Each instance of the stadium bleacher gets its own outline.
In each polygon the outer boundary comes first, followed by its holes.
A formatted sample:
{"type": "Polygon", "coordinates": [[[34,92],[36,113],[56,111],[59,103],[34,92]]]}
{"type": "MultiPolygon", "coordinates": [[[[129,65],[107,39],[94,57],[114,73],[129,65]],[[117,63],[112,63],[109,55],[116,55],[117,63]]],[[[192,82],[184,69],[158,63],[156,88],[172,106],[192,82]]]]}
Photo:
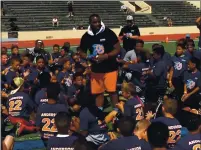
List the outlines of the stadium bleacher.
{"type": "MultiPolygon", "coordinates": [[[[119,27],[125,24],[125,20],[126,14],[120,11],[121,3],[116,1],[104,2],[106,1],[76,1],[73,5],[73,9],[75,14],[76,15],[72,18],[65,17],[68,15],[68,9],[67,2],[63,1],[26,1],[22,3],[19,1],[5,1],[4,4],[7,9],[7,15],[2,17],[2,30],[6,32],[9,28],[9,18],[18,18],[16,23],[21,31],[37,30],[70,29],[77,26],[82,25],[86,28],[88,25],[88,18],[90,14],[95,13],[99,14],[102,18],[104,22],[107,26],[112,28],[119,27]],[[51,23],[53,16],[57,16],[59,19],[59,27],[54,28],[51,23]]],[[[148,4],[152,6],[152,17],[159,21],[161,25],[167,26],[167,22],[163,17],[171,17],[174,26],[185,25],[194,25],[195,20],[200,14],[200,10],[193,6],[188,2],[172,1],[171,2],[165,1],[147,1],[148,4]]],[[[138,15],[130,13],[135,16],[135,23],[140,27],[148,27],[159,26],[156,22],[145,15],[138,15]]]]}
{"type": "MultiPolygon", "coordinates": [[[[9,27],[9,20],[10,16],[18,18],[16,23],[21,31],[34,30],[38,30],[67,29],[71,29],[79,25],[83,25],[84,27],[88,27],[88,18],[92,13],[96,13],[100,15],[107,26],[112,27],[119,27],[125,24],[126,13],[120,12],[120,6],[123,5],[119,2],[91,1],[84,2],[78,1],[74,2],[73,8],[75,15],[73,18],[67,18],[68,13],[68,9],[67,2],[63,1],[26,1],[22,3],[18,1],[5,1],[5,4],[8,8],[7,12],[8,12],[7,16],[2,17],[2,23],[4,23],[7,29],[9,27]],[[59,19],[59,24],[60,24],[58,28],[53,28],[51,21],[54,16],[57,16],[59,19]]],[[[135,15],[135,21],[140,27],[155,26],[157,25],[145,16],[141,15],[135,15]]]]}
{"type": "Polygon", "coordinates": [[[147,3],[152,6],[152,16],[156,18],[158,20],[165,26],[167,26],[167,21],[162,18],[166,17],[170,17],[171,18],[173,22],[173,26],[182,26],[195,25],[195,19],[201,15],[201,11],[189,3],[185,1],[148,1],[145,3],[147,3]]]}

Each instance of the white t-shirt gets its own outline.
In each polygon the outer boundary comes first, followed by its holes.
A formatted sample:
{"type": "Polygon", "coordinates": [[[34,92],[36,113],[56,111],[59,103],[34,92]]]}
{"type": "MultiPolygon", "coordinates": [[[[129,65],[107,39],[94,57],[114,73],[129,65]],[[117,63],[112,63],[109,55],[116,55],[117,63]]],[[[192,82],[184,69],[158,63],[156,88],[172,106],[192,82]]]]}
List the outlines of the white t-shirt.
{"type": "Polygon", "coordinates": [[[58,20],[57,18],[53,18],[52,20],[55,24],[56,22],[57,24],[58,20]]]}
{"type": "Polygon", "coordinates": [[[123,60],[127,62],[132,61],[137,59],[137,58],[136,54],[134,50],[129,50],[131,51],[128,51],[125,55],[123,60]]]}
{"type": "Polygon", "coordinates": [[[123,10],[127,9],[125,5],[122,5],[121,8],[121,10],[123,10]]]}

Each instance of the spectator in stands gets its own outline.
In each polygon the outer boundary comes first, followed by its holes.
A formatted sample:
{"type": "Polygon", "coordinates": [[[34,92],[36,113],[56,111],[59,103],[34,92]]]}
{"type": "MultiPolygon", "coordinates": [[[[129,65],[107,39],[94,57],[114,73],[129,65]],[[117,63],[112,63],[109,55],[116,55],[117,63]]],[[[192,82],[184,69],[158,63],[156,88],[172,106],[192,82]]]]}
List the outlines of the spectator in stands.
{"type": "Polygon", "coordinates": [[[124,5],[122,5],[120,9],[120,11],[122,11],[126,13],[128,12],[128,10],[126,6],[124,5]]]}
{"type": "Polygon", "coordinates": [[[59,21],[57,17],[55,17],[57,16],[53,17],[52,22],[53,28],[56,24],[57,28],[59,25],[59,21]]]}
{"type": "Polygon", "coordinates": [[[199,50],[201,50],[201,15],[200,17],[196,19],[196,23],[197,27],[200,31],[199,41],[198,46],[199,50]]]}
{"type": "Polygon", "coordinates": [[[139,38],[140,34],[140,32],[138,26],[134,25],[133,16],[128,15],[126,19],[127,23],[127,25],[122,28],[119,34],[119,36],[123,41],[123,48],[127,51],[133,50],[136,44],[136,40],[139,38]]]}
{"type": "Polygon", "coordinates": [[[79,53],[83,59],[87,59],[91,60],[92,64],[91,83],[91,90],[92,94],[96,95],[96,104],[101,110],[103,109],[104,99],[104,93],[105,91],[109,92],[114,105],[118,102],[118,98],[116,92],[117,74],[118,76],[118,65],[116,61],[116,57],[120,52],[120,44],[118,39],[116,35],[111,29],[107,28],[101,20],[100,16],[96,14],[92,14],[89,18],[90,27],[89,25],[88,30],[83,36],[82,35],[80,46],[79,53]],[[87,56],[87,52],[89,48],[91,54],[87,56]],[[99,41],[98,43],[95,41],[99,41]]]}
{"type": "Polygon", "coordinates": [[[152,123],[149,127],[147,131],[148,139],[148,140],[152,147],[152,150],[167,150],[167,142],[169,137],[169,133],[168,126],[160,122],[156,122],[152,123]]]}
{"type": "Polygon", "coordinates": [[[79,25],[77,28],[77,30],[81,30],[85,29],[83,25],[79,25]]]}
{"type": "Polygon", "coordinates": [[[67,17],[73,17],[74,16],[73,7],[73,1],[69,1],[67,2],[69,14],[67,17]]]}
{"type": "Polygon", "coordinates": [[[173,23],[171,18],[169,16],[167,19],[167,23],[169,27],[173,27],[172,26],[173,23]]]}

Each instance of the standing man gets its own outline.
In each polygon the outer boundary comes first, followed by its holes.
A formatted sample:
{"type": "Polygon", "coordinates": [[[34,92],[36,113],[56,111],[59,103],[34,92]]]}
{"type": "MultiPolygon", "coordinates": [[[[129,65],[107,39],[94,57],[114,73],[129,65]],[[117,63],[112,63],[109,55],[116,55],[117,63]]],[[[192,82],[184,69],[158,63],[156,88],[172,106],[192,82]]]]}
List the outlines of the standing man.
{"type": "Polygon", "coordinates": [[[80,46],[79,54],[80,54],[82,58],[86,59],[90,59],[92,64],[91,69],[92,70],[91,77],[91,91],[93,95],[96,95],[96,106],[102,109],[104,102],[104,93],[105,91],[109,92],[114,105],[118,102],[118,98],[116,92],[116,87],[118,72],[117,73],[118,67],[118,63],[116,62],[116,58],[117,56],[120,52],[120,44],[117,37],[113,31],[106,27],[105,26],[103,22],[101,20],[100,16],[96,14],[92,14],[89,18],[89,22],[90,26],[88,27],[88,31],[82,36],[80,46]],[[90,54],[91,55],[87,56],[87,52],[88,48],[90,52],[90,54]]]}
{"type": "Polygon", "coordinates": [[[73,13],[74,15],[73,10],[73,1],[69,1],[67,2],[69,14],[68,17],[73,17],[74,16],[73,13]]]}
{"type": "Polygon", "coordinates": [[[196,19],[196,23],[198,30],[199,28],[200,33],[198,47],[198,49],[201,50],[201,15],[200,17],[196,19]]]}
{"type": "Polygon", "coordinates": [[[123,41],[123,48],[127,51],[134,50],[135,44],[136,46],[136,41],[139,37],[140,36],[140,32],[138,26],[134,25],[133,17],[130,15],[128,15],[126,19],[127,23],[127,25],[122,28],[119,34],[119,36],[123,41]]]}

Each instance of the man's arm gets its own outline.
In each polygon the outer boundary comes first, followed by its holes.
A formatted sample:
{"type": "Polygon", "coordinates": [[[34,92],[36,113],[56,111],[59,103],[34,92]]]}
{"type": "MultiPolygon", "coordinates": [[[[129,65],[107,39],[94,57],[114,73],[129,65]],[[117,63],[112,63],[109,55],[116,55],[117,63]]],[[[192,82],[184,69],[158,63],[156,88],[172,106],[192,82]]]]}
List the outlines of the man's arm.
{"type": "Polygon", "coordinates": [[[87,53],[86,53],[80,48],[78,52],[81,58],[86,59],[87,59],[87,53]]]}
{"type": "Polygon", "coordinates": [[[198,17],[195,22],[198,28],[201,29],[201,17],[198,17]]]}
{"type": "Polygon", "coordinates": [[[81,58],[86,59],[87,57],[87,50],[88,46],[86,45],[87,41],[85,34],[84,34],[81,39],[80,44],[80,46],[78,52],[81,58]]]}
{"type": "Polygon", "coordinates": [[[115,57],[120,53],[120,49],[121,47],[119,42],[117,42],[114,46],[114,50],[107,54],[109,59],[111,57],[115,57]]]}

